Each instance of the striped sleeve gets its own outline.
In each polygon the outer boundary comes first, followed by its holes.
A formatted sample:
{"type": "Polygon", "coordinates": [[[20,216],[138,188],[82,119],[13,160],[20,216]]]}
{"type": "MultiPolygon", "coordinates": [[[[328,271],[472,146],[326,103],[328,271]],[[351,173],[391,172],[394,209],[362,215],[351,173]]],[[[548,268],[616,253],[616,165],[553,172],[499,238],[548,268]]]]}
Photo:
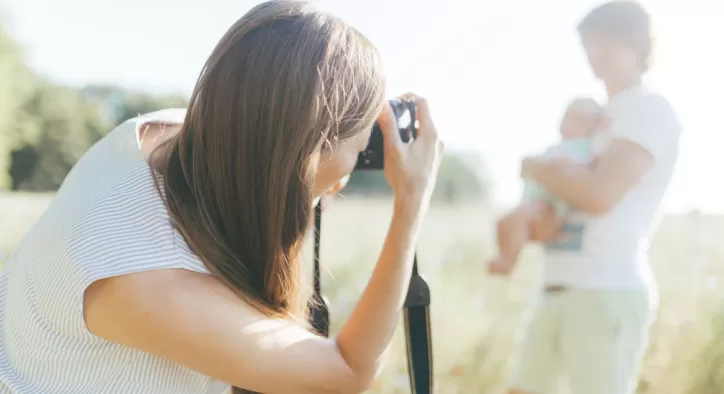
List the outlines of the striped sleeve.
{"type": "Polygon", "coordinates": [[[41,308],[51,324],[69,328],[69,332],[83,332],[87,335],[83,314],[83,301],[86,289],[93,283],[102,279],[134,273],[163,269],[183,269],[206,274],[210,273],[201,261],[191,252],[183,239],[172,227],[164,204],[154,185],[148,167],[143,165],[137,167],[112,190],[106,190],[102,193],[87,196],[85,201],[77,201],[58,218],[58,224],[53,231],[63,230],[63,257],[57,261],[67,267],[58,267],[61,271],[72,273],[67,280],[55,283],[49,291],[67,296],[70,302],[65,310],[58,312],[58,306],[52,298],[45,299],[41,308]],[[56,321],[75,315],[72,322],[56,321]]]}

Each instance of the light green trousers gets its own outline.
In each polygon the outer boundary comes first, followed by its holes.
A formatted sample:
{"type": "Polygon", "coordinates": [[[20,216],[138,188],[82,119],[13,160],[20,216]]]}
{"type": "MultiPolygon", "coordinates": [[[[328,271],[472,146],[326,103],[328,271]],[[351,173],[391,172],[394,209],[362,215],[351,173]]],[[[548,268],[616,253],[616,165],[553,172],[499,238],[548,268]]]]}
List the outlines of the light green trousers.
{"type": "Polygon", "coordinates": [[[571,289],[543,293],[534,309],[524,333],[523,340],[513,370],[512,387],[533,394],[555,394],[567,392],[573,394],[635,394],[639,370],[648,343],[649,329],[656,315],[657,303],[646,288],[633,290],[589,290],[571,289]],[[570,390],[561,390],[567,386],[570,390]]]}

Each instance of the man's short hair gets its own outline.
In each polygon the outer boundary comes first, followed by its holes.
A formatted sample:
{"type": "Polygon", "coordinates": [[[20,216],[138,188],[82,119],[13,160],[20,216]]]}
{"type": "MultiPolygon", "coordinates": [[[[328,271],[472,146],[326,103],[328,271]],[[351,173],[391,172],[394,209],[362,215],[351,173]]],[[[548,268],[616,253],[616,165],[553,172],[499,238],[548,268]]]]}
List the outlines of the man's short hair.
{"type": "Polygon", "coordinates": [[[637,51],[639,55],[639,61],[643,71],[648,71],[652,49],[651,25],[649,13],[637,1],[627,0],[615,0],[601,4],[588,13],[578,25],[578,32],[582,37],[591,32],[599,33],[621,39],[637,51]]]}

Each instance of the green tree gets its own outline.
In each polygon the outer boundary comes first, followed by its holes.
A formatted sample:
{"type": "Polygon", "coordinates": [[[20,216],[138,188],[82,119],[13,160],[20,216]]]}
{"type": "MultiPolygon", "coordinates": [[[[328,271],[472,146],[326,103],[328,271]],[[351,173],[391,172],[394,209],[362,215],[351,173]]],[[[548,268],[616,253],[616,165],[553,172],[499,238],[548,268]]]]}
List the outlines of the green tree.
{"type": "Polygon", "coordinates": [[[90,85],[82,88],[82,94],[87,100],[96,104],[100,107],[104,117],[109,121],[116,124],[139,115],[166,108],[185,108],[188,104],[188,99],[180,95],[155,95],[145,92],[140,92],[132,91],[113,85],[90,85]]]}
{"type": "Polygon", "coordinates": [[[23,130],[18,133],[22,135],[23,144],[15,149],[11,154],[13,161],[10,172],[13,177],[13,188],[25,190],[56,190],[72,167],[85,152],[108,131],[110,125],[102,119],[96,106],[86,101],[77,90],[44,82],[34,93],[21,109],[23,130]]]}
{"type": "Polygon", "coordinates": [[[186,98],[177,95],[157,96],[142,92],[134,92],[110,85],[92,85],[79,90],[54,84],[37,79],[34,89],[26,100],[16,109],[17,117],[8,127],[14,131],[13,144],[9,146],[9,156],[11,160],[9,171],[12,181],[12,190],[56,190],[72,167],[89,148],[115,126],[125,120],[142,114],[169,107],[185,107],[187,102],[186,98]]]}
{"type": "Polygon", "coordinates": [[[8,172],[10,165],[10,152],[17,148],[22,142],[19,133],[25,129],[23,124],[26,120],[21,113],[20,109],[24,103],[32,94],[37,85],[37,79],[24,62],[22,50],[16,42],[9,34],[0,20],[0,190],[10,188],[11,180],[8,172]]]}

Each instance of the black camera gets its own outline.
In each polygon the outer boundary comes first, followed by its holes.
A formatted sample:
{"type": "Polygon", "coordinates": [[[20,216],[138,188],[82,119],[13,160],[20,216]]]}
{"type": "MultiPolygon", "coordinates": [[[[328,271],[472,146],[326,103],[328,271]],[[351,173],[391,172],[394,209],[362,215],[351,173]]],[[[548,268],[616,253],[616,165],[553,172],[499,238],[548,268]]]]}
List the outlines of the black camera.
{"type": "MultiPolygon", "coordinates": [[[[383,141],[383,135],[378,122],[375,122],[373,128],[367,147],[364,151],[359,154],[355,170],[380,170],[384,168],[383,141]]],[[[405,100],[401,101],[395,100],[390,100],[389,103],[395,116],[402,141],[408,142],[417,136],[417,132],[415,108],[415,103],[410,100],[405,100]]]]}

